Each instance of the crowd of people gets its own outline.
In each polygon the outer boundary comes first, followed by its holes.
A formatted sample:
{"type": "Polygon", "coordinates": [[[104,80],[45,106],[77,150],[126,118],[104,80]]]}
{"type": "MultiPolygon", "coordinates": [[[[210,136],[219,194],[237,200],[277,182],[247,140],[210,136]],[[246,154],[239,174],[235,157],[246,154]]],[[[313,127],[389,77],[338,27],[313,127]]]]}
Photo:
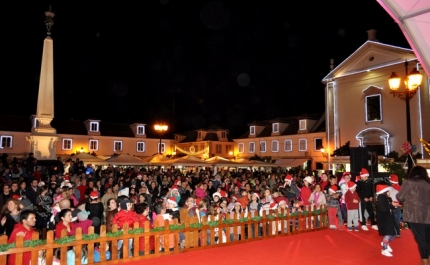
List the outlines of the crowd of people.
{"type": "MultiPolygon", "coordinates": [[[[323,173],[319,175],[312,171],[302,170],[283,172],[279,168],[268,171],[252,171],[247,169],[214,171],[206,168],[184,172],[174,169],[119,167],[97,168],[78,160],[74,161],[70,159],[51,168],[37,168],[30,156],[27,160],[14,159],[10,162],[0,161],[0,170],[3,192],[0,196],[1,215],[0,232],[6,234],[11,242],[22,232],[27,240],[32,237],[29,231],[38,230],[41,239],[45,239],[47,230],[54,230],[56,238],[75,235],[78,226],[85,235],[91,225],[98,234],[102,225],[106,225],[107,232],[111,232],[115,224],[120,231],[127,225],[131,229],[136,221],[143,227],[147,221],[152,228],[163,226],[166,220],[172,223],[175,218],[179,223],[187,217],[197,217],[200,221],[204,216],[210,221],[251,215],[253,218],[271,210],[283,211],[288,208],[290,212],[328,208],[329,228],[334,230],[357,231],[379,230],[382,237],[381,252],[384,256],[392,257],[392,250],[389,244],[393,239],[400,236],[400,225],[402,221],[402,204],[406,205],[410,201],[402,190],[397,176],[392,174],[388,182],[375,185],[369,177],[369,173],[364,167],[358,176],[352,176],[348,171],[336,175],[323,173]],[[14,169],[19,171],[19,178],[11,173],[14,169]],[[32,169],[27,163],[32,163],[32,169]]],[[[193,238],[185,239],[184,234],[179,233],[180,242],[176,245],[171,234],[166,245],[163,235],[160,238],[160,251],[171,251],[177,248],[184,248],[185,240],[189,240],[190,246],[199,245],[205,240],[207,244],[225,242],[227,237],[232,241],[256,235],[261,236],[270,233],[278,233],[281,226],[273,224],[272,231],[268,231],[268,227],[247,227],[244,231],[229,229],[216,229],[215,242],[211,242],[210,234],[201,233],[198,243],[193,238]]],[[[110,260],[112,251],[117,251],[119,257],[128,257],[145,254],[145,238],[140,238],[138,242],[129,241],[129,249],[124,250],[122,241],[118,241],[118,249],[112,250],[107,245],[106,260],[110,260]]],[[[411,222],[415,237],[422,232],[428,236],[428,213],[420,219],[407,210],[404,220],[411,222]]],[[[306,219],[306,226],[320,226],[320,219],[306,219]]],[[[75,257],[73,247],[67,254],[68,264],[74,264],[75,257]]],[[[154,252],[155,240],[152,236],[149,240],[150,252],[154,252]]],[[[87,262],[87,253],[84,249],[81,259],[82,265],[87,262]]],[[[420,247],[420,252],[424,257],[428,251],[428,247],[420,247]]],[[[100,261],[100,252],[94,251],[94,261],[100,261]]],[[[24,264],[29,264],[30,256],[28,252],[24,256],[24,264]]],[[[429,241],[421,236],[420,243],[429,241]]],[[[39,259],[44,260],[42,251],[39,259]]],[[[55,261],[59,261],[58,252],[55,261]]],[[[10,255],[9,259],[13,260],[14,256],[10,255]]]]}

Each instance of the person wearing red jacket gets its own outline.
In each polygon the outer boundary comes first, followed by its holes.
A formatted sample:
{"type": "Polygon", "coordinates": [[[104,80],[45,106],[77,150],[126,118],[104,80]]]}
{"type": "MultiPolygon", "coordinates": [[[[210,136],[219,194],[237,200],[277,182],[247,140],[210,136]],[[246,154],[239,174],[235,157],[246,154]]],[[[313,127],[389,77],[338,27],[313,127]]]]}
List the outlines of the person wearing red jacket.
{"type": "MultiPolygon", "coordinates": [[[[118,213],[113,217],[112,223],[117,225],[119,230],[123,229],[125,224],[128,224],[129,229],[132,229],[133,227],[134,222],[138,221],[137,215],[136,214],[132,208],[133,204],[132,203],[129,199],[125,199],[120,202],[120,209],[118,213]]],[[[132,248],[133,250],[133,240],[131,237],[129,240],[129,244],[128,257],[132,257],[133,255],[132,248]]],[[[122,248],[123,244],[123,240],[119,240],[118,243],[118,248],[119,256],[122,258],[124,254],[123,253],[122,248]]]]}
{"type": "Polygon", "coordinates": [[[345,184],[347,184],[348,189],[345,194],[345,202],[347,209],[347,227],[348,231],[353,231],[352,225],[354,225],[355,231],[357,232],[359,231],[358,226],[359,228],[359,211],[358,211],[360,203],[360,198],[357,192],[356,191],[356,187],[357,187],[356,183],[352,181],[349,181],[345,184]]]}
{"type": "MultiPolygon", "coordinates": [[[[16,242],[17,237],[24,237],[24,241],[31,240],[34,231],[33,227],[35,226],[36,222],[36,213],[31,210],[23,210],[20,214],[20,222],[15,225],[13,230],[8,240],[9,244],[16,242]]],[[[22,265],[29,265],[31,262],[31,252],[24,252],[22,260],[22,265]]],[[[8,265],[15,265],[16,254],[10,254],[8,257],[8,265]]]]}
{"type": "MultiPolygon", "coordinates": [[[[148,216],[149,216],[149,207],[147,203],[141,203],[136,205],[136,212],[138,219],[140,228],[144,228],[146,224],[144,223],[149,222],[150,226],[150,229],[153,229],[153,225],[151,221],[148,216]]],[[[139,256],[143,256],[145,253],[145,237],[140,237],[139,240],[139,256]]],[[[154,236],[150,236],[149,239],[149,252],[153,253],[154,249],[154,244],[155,240],[154,236]]],[[[149,231],[144,231],[147,232],[149,231]]]]}

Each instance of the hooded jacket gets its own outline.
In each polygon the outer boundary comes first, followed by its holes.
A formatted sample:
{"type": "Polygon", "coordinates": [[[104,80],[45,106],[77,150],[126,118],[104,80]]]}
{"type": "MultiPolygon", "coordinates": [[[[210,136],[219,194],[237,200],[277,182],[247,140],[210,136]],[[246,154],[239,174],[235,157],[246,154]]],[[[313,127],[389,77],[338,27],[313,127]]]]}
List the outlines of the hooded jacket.
{"type": "MultiPolygon", "coordinates": [[[[32,228],[31,226],[29,230],[26,229],[22,223],[17,223],[14,227],[13,231],[8,239],[8,244],[13,243],[15,242],[17,238],[16,234],[20,232],[25,232],[24,241],[30,240],[32,239],[32,235],[34,231],[33,226],[32,228]]],[[[31,260],[31,252],[24,252],[23,254],[22,265],[29,265],[31,260]]],[[[17,264],[15,262],[16,254],[10,254],[8,257],[8,265],[13,265],[17,264]]]]}

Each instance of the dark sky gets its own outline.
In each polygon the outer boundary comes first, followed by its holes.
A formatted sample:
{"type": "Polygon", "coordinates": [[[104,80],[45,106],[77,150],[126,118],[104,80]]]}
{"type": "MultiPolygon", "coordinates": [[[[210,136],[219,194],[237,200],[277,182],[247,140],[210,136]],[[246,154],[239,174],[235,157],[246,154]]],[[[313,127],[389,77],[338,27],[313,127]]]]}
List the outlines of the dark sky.
{"type": "Polygon", "coordinates": [[[229,129],[234,137],[245,133],[249,122],[324,111],[324,90],[321,80],[329,71],[330,57],[338,65],[367,40],[367,30],[376,28],[378,40],[384,43],[410,48],[397,25],[375,0],[347,1],[269,1],[265,0],[241,1],[146,0],[141,1],[84,1],[15,1],[4,5],[2,53],[3,68],[2,113],[30,116],[36,113],[36,108],[43,40],[46,35],[44,15],[50,4],[55,15],[52,36],[54,40],[55,118],[84,120],[90,118],[113,122],[128,123],[143,122],[151,126],[156,120],[169,123],[173,133],[216,125],[229,129]]]}

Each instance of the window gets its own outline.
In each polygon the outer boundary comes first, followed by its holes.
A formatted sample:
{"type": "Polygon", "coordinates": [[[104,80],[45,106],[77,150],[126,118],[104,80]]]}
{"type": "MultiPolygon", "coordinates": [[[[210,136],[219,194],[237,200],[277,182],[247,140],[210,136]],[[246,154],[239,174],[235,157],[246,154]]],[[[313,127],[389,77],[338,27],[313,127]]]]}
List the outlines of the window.
{"type": "Polygon", "coordinates": [[[230,154],[228,153],[233,150],[232,145],[227,145],[225,146],[226,148],[226,154],[230,154]]]}
{"type": "Polygon", "coordinates": [[[299,151],[307,151],[307,140],[305,139],[299,139],[299,151]]]}
{"type": "Polygon", "coordinates": [[[137,126],[137,134],[140,135],[144,135],[145,133],[145,129],[144,128],[146,127],[142,126],[137,126]]]}
{"type": "Polygon", "coordinates": [[[260,152],[266,152],[266,142],[265,141],[261,141],[260,144],[260,152]]]}
{"type": "Polygon", "coordinates": [[[299,123],[299,130],[306,130],[306,120],[300,120],[299,123]]]}
{"type": "MultiPolygon", "coordinates": [[[[160,147],[160,143],[158,143],[157,150],[160,150],[160,153],[164,153],[165,151],[165,143],[161,143],[161,149],[160,147]]],[[[191,148],[190,146],[190,150],[191,152],[191,148]]]]}
{"type": "Polygon", "coordinates": [[[93,132],[98,132],[99,130],[99,123],[97,122],[90,122],[90,131],[93,132]]]}
{"type": "Polygon", "coordinates": [[[250,142],[249,145],[249,153],[254,153],[255,151],[255,143],[254,142],[250,142]]]}
{"type": "Polygon", "coordinates": [[[224,138],[222,139],[226,138],[226,132],[221,132],[221,138],[224,138]]]}
{"type": "Polygon", "coordinates": [[[122,146],[122,141],[114,141],[114,151],[122,151],[123,147],[122,146]]]}
{"type": "Polygon", "coordinates": [[[255,135],[255,126],[250,126],[250,135],[255,135]]]}
{"type": "Polygon", "coordinates": [[[201,139],[202,135],[201,132],[198,132],[198,139],[201,139]]]}
{"type": "Polygon", "coordinates": [[[136,148],[137,152],[145,152],[145,142],[137,142],[137,144],[136,148]]]}
{"type": "Polygon", "coordinates": [[[222,145],[218,144],[215,146],[216,151],[215,149],[215,152],[219,154],[222,153],[222,145]]]}
{"type": "Polygon", "coordinates": [[[97,151],[98,149],[98,140],[90,140],[89,143],[89,149],[93,151],[97,151]]]}
{"type": "Polygon", "coordinates": [[[245,149],[244,151],[245,146],[244,148],[244,143],[239,143],[238,146],[238,152],[240,153],[244,153],[245,149]]]}
{"type": "Polygon", "coordinates": [[[320,151],[321,148],[323,148],[322,142],[322,138],[315,138],[314,141],[315,150],[314,148],[315,151],[320,151]]]}
{"type": "Polygon", "coordinates": [[[279,141],[277,140],[275,140],[271,142],[271,151],[274,152],[279,152],[279,141]]]}
{"type": "Polygon", "coordinates": [[[381,95],[373,95],[369,96],[366,96],[366,106],[365,104],[366,110],[366,122],[381,121],[382,119],[381,100],[381,95]]]}
{"type": "Polygon", "coordinates": [[[0,138],[1,148],[12,148],[12,136],[1,136],[0,138]]]}
{"type": "Polygon", "coordinates": [[[279,131],[279,123],[273,123],[272,126],[272,132],[274,133],[278,133],[279,131]]]}
{"type": "Polygon", "coordinates": [[[284,151],[287,152],[291,152],[292,150],[292,140],[290,139],[288,139],[284,141],[284,151]]]}
{"type": "Polygon", "coordinates": [[[68,139],[64,138],[62,141],[62,150],[71,150],[72,148],[72,141],[73,143],[72,139],[68,139]]]}

